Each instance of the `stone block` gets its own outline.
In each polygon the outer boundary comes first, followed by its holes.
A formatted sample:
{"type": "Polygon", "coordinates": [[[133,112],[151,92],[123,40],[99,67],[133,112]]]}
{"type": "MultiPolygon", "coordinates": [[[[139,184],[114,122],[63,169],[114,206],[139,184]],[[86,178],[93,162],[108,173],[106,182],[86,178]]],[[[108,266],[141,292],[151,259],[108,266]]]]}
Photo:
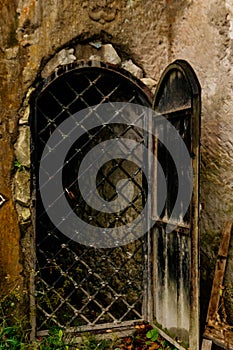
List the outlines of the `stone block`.
{"type": "Polygon", "coordinates": [[[128,71],[137,78],[140,79],[143,77],[143,72],[141,68],[135,65],[132,61],[133,60],[127,60],[129,61],[124,61],[122,64],[122,68],[123,68],[128,71]]]}
{"type": "Polygon", "coordinates": [[[56,67],[69,64],[74,62],[76,60],[76,56],[74,54],[74,49],[72,48],[68,49],[64,49],[57,53],[46,65],[43,70],[41,74],[42,78],[45,78],[49,76],[56,68],[56,67]]]}
{"type": "Polygon", "coordinates": [[[155,89],[156,85],[156,81],[150,78],[142,78],[141,80],[148,88],[152,90],[155,89]]]}
{"type": "Polygon", "coordinates": [[[22,222],[24,222],[30,220],[31,214],[30,209],[26,207],[21,206],[20,204],[16,203],[16,209],[19,217],[19,221],[22,222]]]}
{"type": "Polygon", "coordinates": [[[30,130],[29,126],[24,125],[19,127],[19,133],[17,141],[15,144],[14,149],[15,147],[15,152],[16,158],[21,165],[24,166],[29,167],[30,165],[30,130]]]}
{"type": "Polygon", "coordinates": [[[102,55],[102,57],[103,61],[109,63],[117,65],[120,65],[121,61],[121,59],[117,53],[116,51],[111,44],[102,45],[101,51],[102,55]]]}
{"type": "Polygon", "coordinates": [[[15,175],[14,180],[14,197],[17,202],[23,206],[29,206],[30,204],[30,172],[24,169],[18,169],[15,175]]]}

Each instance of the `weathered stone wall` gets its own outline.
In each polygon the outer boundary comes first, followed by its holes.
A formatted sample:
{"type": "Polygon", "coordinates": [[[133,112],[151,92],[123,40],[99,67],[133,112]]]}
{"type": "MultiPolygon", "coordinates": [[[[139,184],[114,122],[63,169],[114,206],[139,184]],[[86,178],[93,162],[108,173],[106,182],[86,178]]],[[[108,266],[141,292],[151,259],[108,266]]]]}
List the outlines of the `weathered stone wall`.
{"type": "MultiPolygon", "coordinates": [[[[0,290],[5,293],[17,286],[24,290],[23,277],[29,273],[30,265],[26,260],[30,250],[30,229],[29,172],[29,151],[28,100],[34,82],[42,77],[47,76],[58,63],[71,62],[78,58],[86,58],[85,55],[100,55],[100,51],[88,45],[90,52],[81,45],[97,40],[105,44],[112,43],[124,61],[131,60],[143,69],[143,78],[152,78],[157,82],[166,66],[177,58],[185,59],[193,66],[202,87],[202,129],[201,152],[202,157],[201,176],[201,200],[203,209],[201,220],[201,247],[206,267],[202,269],[202,274],[207,283],[214,268],[215,258],[223,222],[232,218],[233,207],[232,170],[233,161],[232,84],[233,79],[232,60],[233,25],[233,9],[230,0],[213,0],[207,1],[195,0],[144,0],[63,0],[2,0],[0,21],[1,27],[0,46],[1,104],[0,127],[0,192],[7,200],[0,209],[0,229],[1,233],[0,256],[0,290]],[[17,221],[21,221],[21,232],[17,221]]],[[[231,285],[230,268],[228,270],[226,284],[231,285]]]]}
{"type": "MultiPolygon", "coordinates": [[[[186,1],[185,6],[178,11],[176,2],[169,2],[167,11],[171,25],[168,52],[170,61],[176,58],[182,58],[190,62],[197,74],[202,88],[201,169],[201,200],[202,206],[201,223],[201,252],[202,262],[201,269],[202,285],[201,292],[203,308],[207,307],[209,295],[204,293],[211,288],[210,276],[214,273],[216,255],[218,248],[221,230],[225,221],[233,219],[233,107],[232,83],[233,79],[232,54],[232,41],[233,37],[232,27],[233,13],[232,2],[219,0],[198,1],[186,1]]],[[[233,279],[232,274],[232,263],[233,253],[231,249],[225,282],[226,299],[228,317],[233,321],[232,288],[233,279]]]]}

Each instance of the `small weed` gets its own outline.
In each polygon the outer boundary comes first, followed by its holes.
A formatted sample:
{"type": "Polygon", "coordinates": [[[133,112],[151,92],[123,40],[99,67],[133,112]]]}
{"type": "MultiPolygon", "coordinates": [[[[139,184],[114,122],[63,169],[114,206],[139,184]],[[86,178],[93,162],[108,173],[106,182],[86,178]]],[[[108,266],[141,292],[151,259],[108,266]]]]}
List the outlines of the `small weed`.
{"type": "Polygon", "coordinates": [[[18,327],[1,327],[0,330],[0,349],[11,349],[13,350],[22,349],[21,345],[22,341],[22,337],[20,333],[21,333],[18,327]]]}
{"type": "Polygon", "coordinates": [[[37,349],[44,350],[53,350],[51,349],[58,350],[67,350],[70,348],[69,347],[65,342],[63,338],[64,338],[64,334],[63,330],[56,327],[52,327],[49,332],[48,336],[43,337],[40,343],[39,344],[39,348],[37,349]]]}
{"type": "Polygon", "coordinates": [[[15,160],[14,163],[14,168],[20,170],[24,169],[23,168],[23,165],[17,160],[15,160]]]}
{"type": "Polygon", "coordinates": [[[130,350],[134,349],[139,350],[150,350],[154,349],[165,350],[178,350],[168,344],[159,334],[158,330],[146,323],[140,323],[135,326],[135,330],[133,334],[122,338],[111,336],[111,338],[104,339],[92,334],[82,334],[80,341],[75,344],[75,340],[72,335],[68,337],[64,330],[58,327],[51,327],[47,336],[39,337],[36,341],[32,342],[28,341],[28,335],[29,331],[27,327],[27,322],[23,319],[19,320],[13,316],[13,312],[20,300],[20,291],[16,288],[9,296],[0,300],[0,350],[84,350],[130,350]]]}
{"type": "Polygon", "coordinates": [[[164,347],[162,348],[166,348],[168,346],[168,342],[164,340],[160,342],[162,343],[160,344],[164,347]]]}
{"type": "Polygon", "coordinates": [[[146,334],[146,337],[152,341],[154,342],[158,339],[159,335],[159,333],[157,329],[153,329],[149,330],[146,334]]]}

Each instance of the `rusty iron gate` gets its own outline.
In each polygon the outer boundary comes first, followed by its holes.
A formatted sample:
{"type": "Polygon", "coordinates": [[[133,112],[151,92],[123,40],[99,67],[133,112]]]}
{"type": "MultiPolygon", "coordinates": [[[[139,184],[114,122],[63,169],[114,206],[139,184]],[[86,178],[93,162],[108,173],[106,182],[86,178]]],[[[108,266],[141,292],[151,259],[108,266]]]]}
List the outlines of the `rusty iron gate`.
{"type": "MultiPolygon", "coordinates": [[[[33,103],[35,107],[34,114],[33,147],[34,183],[36,202],[36,238],[37,270],[36,275],[37,331],[42,331],[48,329],[52,326],[64,327],[76,330],[94,330],[128,326],[135,321],[148,319],[148,286],[146,282],[150,278],[148,274],[148,234],[126,245],[107,249],[100,249],[80,244],[64,236],[51,222],[42,203],[38,181],[39,167],[43,149],[54,130],[58,129],[62,122],[76,112],[93,105],[100,105],[107,102],[124,101],[143,105],[150,107],[151,103],[148,91],[128,73],[100,63],[89,62],[80,64],[74,67],[69,67],[68,71],[61,69],[48,81],[40,87],[33,103]]],[[[79,165],[84,156],[97,144],[105,140],[120,137],[135,140],[140,144],[145,142],[143,133],[139,128],[131,126],[110,124],[97,127],[91,130],[86,130],[85,134],[73,144],[67,155],[63,171],[63,188],[72,209],[85,221],[97,227],[116,227],[127,223],[140,213],[147,193],[143,186],[143,175],[141,170],[131,162],[118,159],[110,161],[100,169],[97,180],[99,193],[109,201],[113,200],[116,196],[116,183],[119,179],[129,177],[134,187],[134,193],[128,208],[120,213],[106,214],[93,209],[81,199],[80,191],[76,182],[79,165]]]]}
{"type": "MultiPolygon", "coordinates": [[[[99,193],[108,201],[115,200],[117,179],[128,177],[134,187],[129,206],[120,213],[104,214],[95,210],[81,200],[80,191],[76,182],[78,169],[83,158],[95,145],[108,139],[124,137],[150,147],[156,154],[165,174],[168,193],[163,212],[153,228],[141,237],[128,244],[112,248],[96,248],[80,244],[65,236],[52,224],[42,203],[39,186],[39,168],[43,150],[50,136],[61,123],[75,113],[94,105],[100,105],[107,102],[128,102],[152,108],[152,98],[147,89],[127,72],[105,64],[91,62],[68,66],[58,69],[55,74],[39,85],[31,101],[32,151],[35,226],[36,256],[35,297],[36,301],[36,326],[37,332],[48,330],[52,326],[65,327],[74,330],[102,330],[110,328],[129,327],[139,320],[154,322],[164,337],[171,341],[180,349],[188,343],[192,349],[198,349],[199,326],[198,263],[198,203],[200,88],[194,72],[186,62],[180,60],[168,66],[162,77],[156,91],[153,107],[156,112],[163,115],[179,132],[189,151],[194,173],[194,188],[190,206],[186,214],[181,211],[174,230],[168,234],[164,231],[178,194],[178,180],[174,162],[165,147],[157,140],[142,130],[145,120],[141,120],[141,127],[130,125],[103,125],[86,131],[84,135],[72,145],[64,161],[63,176],[63,190],[72,210],[85,221],[96,227],[116,227],[128,223],[140,214],[148,196],[152,196],[156,204],[158,191],[156,180],[157,168],[149,164],[150,172],[154,188],[153,193],[148,193],[145,177],[141,168],[129,161],[118,159],[110,161],[100,169],[97,179],[99,193]]],[[[148,220],[157,215],[153,206],[148,214],[148,220]]],[[[154,122],[153,117],[149,122],[152,133],[156,135],[154,122]]],[[[140,224],[136,230],[141,230],[140,224]]]]}

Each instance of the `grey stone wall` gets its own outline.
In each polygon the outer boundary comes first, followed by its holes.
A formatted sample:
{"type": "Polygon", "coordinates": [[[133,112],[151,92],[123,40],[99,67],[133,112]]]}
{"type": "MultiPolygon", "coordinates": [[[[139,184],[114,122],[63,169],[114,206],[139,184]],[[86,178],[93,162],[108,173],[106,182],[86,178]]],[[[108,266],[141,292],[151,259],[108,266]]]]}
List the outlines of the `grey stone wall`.
{"type": "MultiPolygon", "coordinates": [[[[233,220],[233,154],[233,110],[232,85],[233,77],[232,54],[232,30],[233,10],[231,1],[223,1],[213,0],[207,1],[188,1],[182,11],[172,18],[171,34],[169,45],[169,60],[176,58],[182,58],[190,62],[198,76],[202,89],[201,168],[201,197],[202,209],[200,225],[201,229],[201,275],[202,279],[201,292],[203,308],[207,306],[209,295],[204,293],[210,289],[215,266],[215,262],[223,223],[228,220],[233,220]]],[[[225,292],[228,317],[228,321],[233,320],[232,315],[232,290],[233,277],[232,272],[232,250],[231,248],[225,280],[225,292]]],[[[171,1],[169,6],[171,14],[173,6],[171,1]]]]}
{"type": "MultiPolygon", "coordinates": [[[[0,175],[0,192],[7,200],[0,209],[1,231],[2,242],[0,249],[0,281],[6,290],[19,285],[23,289],[25,284],[22,272],[27,276],[24,260],[27,255],[31,234],[28,228],[27,240],[20,230],[18,222],[25,224],[30,222],[29,151],[28,101],[34,82],[48,76],[57,65],[69,63],[80,58],[110,59],[105,52],[111,42],[120,57],[114,62],[132,71],[153,88],[167,65],[177,58],[185,59],[192,65],[199,79],[202,89],[201,190],[202,213],[201,218],[201,248],[203,260],[202,270],[203,285],[210,287],[221,230],[225,220],[232,220],[233,208],[233,179],[232,175],[233,157],[233,96],[232,91],[233,71],[232,67],[233,17],[233,8],[230,0],[184,0],[176,1],[168,0],[146,1],[134,0],[63,0],[2,0],[0,22],[3,29],[0,39],[0,72],[2,83],[0,88],[1,102],[0,131],[0,156],[1,160],[0,175]],[[97,41],[103,44],[99,49],[87,44],[97,41]],[[140,68],[133,66],[132,62],[140,68]]],[[[231,268],[229,263],[225,282],[228,289],[232,286],[231,268]]],[[[227,304],[230,314],[233,304],[229,292],[227,304]]],[[[230,255],[233,261],[232,251],[230,255]]]]}

